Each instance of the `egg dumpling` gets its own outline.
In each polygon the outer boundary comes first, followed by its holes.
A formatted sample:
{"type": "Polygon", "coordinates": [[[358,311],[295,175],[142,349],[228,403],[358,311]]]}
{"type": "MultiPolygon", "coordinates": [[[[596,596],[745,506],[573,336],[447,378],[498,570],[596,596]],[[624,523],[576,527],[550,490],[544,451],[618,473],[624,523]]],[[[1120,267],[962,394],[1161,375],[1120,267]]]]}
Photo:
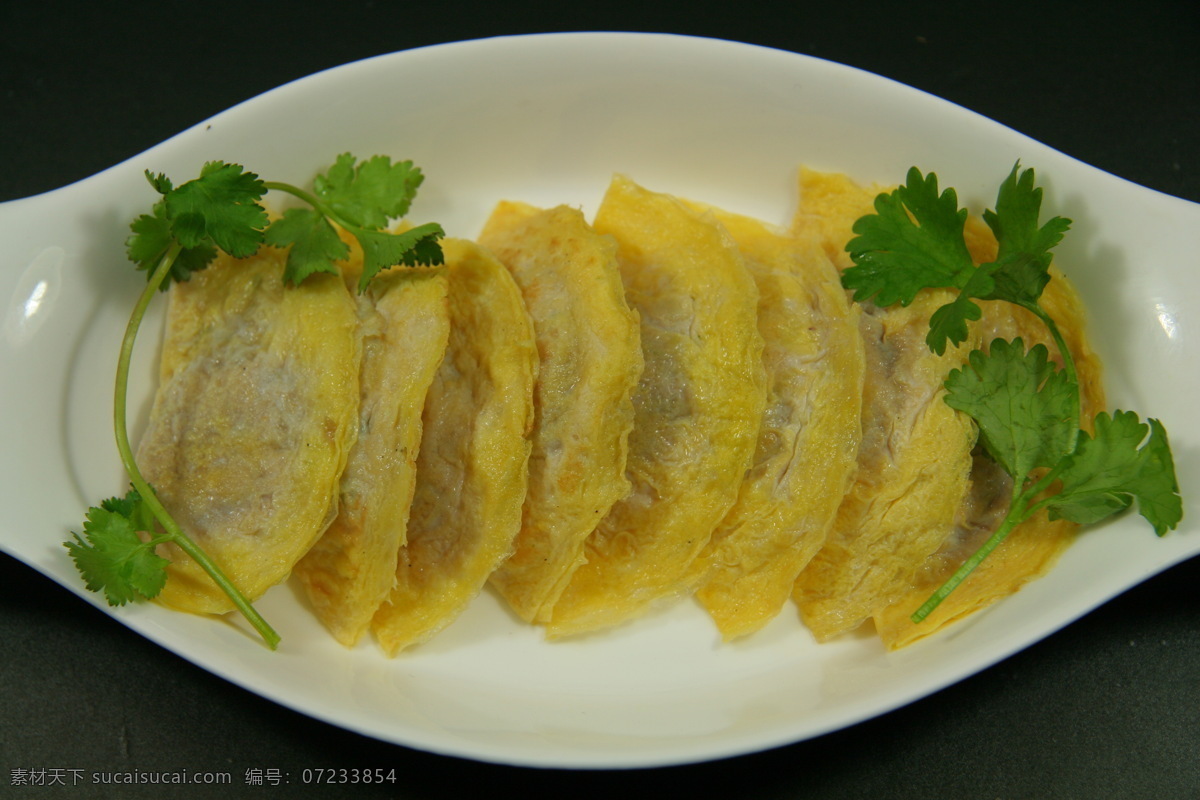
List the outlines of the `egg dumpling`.
{"type": "Polygon", "coordinates": [[[518,531],[528,483],[528,463],[534,418],[533,390],[538,364],[532,323],[517,286],[508,270],[488,252],[466,240],[448,239],[443,242],[450,325],[447,349],[425,398],[422,434],[405,546],[397,554],[393,588],[374,616],[370,627],[382,648],[390,655],[427,640],[452,622],[482,589],[491,573],[510,555],[518,531]]]}
{"type": "Polygon", "coordinates": [[[595,229],[614,238],[627,301],[639,315],[644,368],[633,397],[634,426],[630,436],[627,472],[633,491],[614,505],[585,543],[586,559],[555,605],[547,629],[551,636],[574,634],[614,625],[642,614],[658,601],[691,591],[689,568],[735,500],[745,472],[751,465],[766,396],[766,381],[762,358],[763,341],[757,326],[757,288],[734,242],[714,219],[690,209],[676,198],[645,189],[619,175],[611,183],[592,223],[595,229]]]}
{"type": "MultiPolygon", "coordinates": [[[[868,368],[864,396],[864,436],[859,458],[859,476],[843,504],[833,536],[797,581],[794,596],[805,622],[819,639],[827,639],[871,619],[887,648],[903,647],[1013,592],[1047,571],[1072,540],[1078,526],[1040,514],[1018,527],[920,624],[909,617],[994,532],[1009,510],[1013,479],[982,450],[974,421],[945,405],[943,382],[951,369],[961,365],[966,349],[987,348],[995,338],[1022,339],[1026,347],[1044,343],[1054,355],[1056,348],[1042,322],[1025,310],[1001,301],[984,301],[982,319],[971,326],[970,340],[939,359],[923,343],[931,313],[953,295],[926,289],[909,307],[881,309],[865,302],[863,316],[868,368]]],[[[798,235],[817,237],[842,270],[851,265],[845,250],[854,220],[871,212],[876,189],[864,189],[843,175],[804,171],[801,176],[801,207],[794,224],[798,235]]],[[[1082,401],[1081,422],[1086,430],[1104,404],[1100,364],[1087,342],[1083,305],[1069,282],[1054,266],[1039,304],[1060,323],[1078,370],[1082,401]]],[[[976,264],[996,259],[996,241],[979,218],[970,217],[963,233],[976,264]]]]}
{"type": "MultiPolygon", "coordinates": [[[[819,641],[856,629],[906,590],[921,564],[938,549],[953,529],[958,508],[969,486],[977,429],[969,417],[944,403],[946,374],[966,361],[968,352],[980,343],[980,331],[974,328],[970,339],[938,356],[925,342],[930,314],[953,296],[948,290],[922,291],[909,306],[880,307],[861,302],[860,327],[865,350],[862,431],[855,478],[839,509],[828,540],[799,575],[793,593],[803,620],[819,641]]],[[[844,248],[854,221],[871,210],[875,194],[843,176],[805,172],[801,174],[801,203],[795,227],[798,236],[815,236],[841,270],[851,265],[844,248]]]]}
{"type": "MultiPolygon", "coordinates": [[[[354,300],[339,275],[316,274],[297,287],[283,285],[285,251],[264,248],[245,260],[221,255],[208,267],[170,289],[159,381],[148,426],[137,453],[141,470],[173,517],[250,601],[288,577],[297,561],[306,553],[336,515],[339,482],[357,434],[361,348],[354,300]]],[[[158,599],[167,605],[197,613],[223,613],[234,609],[229,598],[194,561],[174,545],[167,545],[168,579],[158,599]]]]}
{"type": "MultiPolygon", "coordinates": [[[[998,528],[1009,508],[1013,479],[993,460],[977,449],[973,463],[970,490],[961,503],[953,532],[932,555],[922,563],[906,591],[889,606],[874,613],[874,624],[885,644],[892,649],[906,646],[1019,590],[1024,585],[1048,572],[1077,535],[1080,526],[1066,520],[1050,520],[1044,510],[1016,528],[919,624],[909,618],[998,528]]],[[[1051,278],[1038,303],[1057,322],[1074,361],[1080,388],[1081,427],[1090,432],[1095,415],[1105,409],[1101,362],[1087,340],[1086,309],[1072,284],[1056,265],[1050,265],[1051,278]]],[[[1019,337],[1027,348],[1043,344],[1061,369],[1062,360],[1044,323],[1026,310],[1000,301],[982,302],[985,347],[998,337],[1011,341],[1019,337]]],[[[995,260],[997,244],[989,228],[974,216],[967,222],[968,243],[977,264],[995,260]]]]}
{"type": "Polygon", "coordinates": [[[738,246],[758,288],[758,326],[765,343],[763,357],[768,380],[768,392],[753,463],[735,502],[692,569],[704,576],[696,595],[726,640],[754,633],[777,615],[787,602],[797,575],[824,543],[842,498],[855,471],[861,431],[860,413],[864,365],[857,307],[850,303],[835,268],[818,244],[798,239],[755,219],[710,209],[738,246]]]}
{"type": "Polygon", "coordinates": [[[378,275],[358,298],[359,327],[363,350],[358,434],[341,481],[339,514],[294,570],[317,616],[341,644],[352,647],[359,640],[394,584],[398,553],[405,544],[409,512],[415,489],[417,456],[422,434],[421,414],[427,392],[445,353],[450,327],[445,270],[395,268],[378,275]]]}
{"type": "Polygon", "coordinates": [[[511,556],[491,577],[491,583],[523,620],[543,622],[584,557],[584,542],[613,504],[628,494],[631,485],[625,474],[629,434],[633,424],[632,395],[643,367],[638,321],[626,302],[616,259],[616,242],[594,231],[578,209],[564,206],[543,210],[519,202],[498,203],[477,240],[512,272],[532,318],[540,361],[535,392],[535,423],[529,467],[530,477],[522,525],[511,556]]]}

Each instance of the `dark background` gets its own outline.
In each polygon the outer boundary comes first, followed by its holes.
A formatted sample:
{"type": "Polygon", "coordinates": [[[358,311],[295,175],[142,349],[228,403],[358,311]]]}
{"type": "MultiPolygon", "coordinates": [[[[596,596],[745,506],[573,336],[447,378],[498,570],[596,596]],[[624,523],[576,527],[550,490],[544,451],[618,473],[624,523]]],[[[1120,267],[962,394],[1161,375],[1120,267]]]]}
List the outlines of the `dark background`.
{"type": "MultiPolygon", "coordinates": [[[[158,648],[19,563],[0,555],[0,797],[49,797],[55,791],[10,786],[12,770],[43,768],[106,770],[228,770],[234,774],[234,796],[346,797],[312,787],[246,787],[241,782],[247,769],[396,768],[397,783],[353,788],[360,797],[436,798],[482,792],[589,797],[679,796],[781,798],[1200,798],[1200,559],[1151,580],[1028,650],[910,707],[809,742],[713,763],[639,771],[565,772],[501,767],[424,754],[341,731],[260,699],[158,648]]],[[[1104,170],[1168,193],[1200,202],[1200,22],[1192,2],[963,4],[794,2],[784,5],[588,3],[570,12],[563,3],[508,2],[486,6],[379,2],[27,3],[0,0],[0,202],[52,189],[111,166],[241,100],[320,69],[399,49],[500,34],[577,30],[665,31],[741,40],[805,53],[877,72],[966,106],[1104,170]]],[[[203,787],[185,787],[178,797],[207,797],[203,787]]],[[[60,796],[100,796],[81,786],[60,796]]],[[[120,797],[162,796],[134,789],[120,797]]]]}

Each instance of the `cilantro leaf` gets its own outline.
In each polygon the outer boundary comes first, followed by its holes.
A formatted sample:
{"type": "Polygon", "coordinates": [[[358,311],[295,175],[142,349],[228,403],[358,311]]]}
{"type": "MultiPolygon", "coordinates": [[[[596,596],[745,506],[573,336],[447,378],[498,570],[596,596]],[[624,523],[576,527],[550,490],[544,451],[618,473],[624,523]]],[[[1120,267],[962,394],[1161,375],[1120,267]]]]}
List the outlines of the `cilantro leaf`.
{"type": "Polygon", "coordinates": [[[151,185],[159,194],[164,195],[169,194],[174,188],[173,182],[163,173],[153,174],[147,169],[144,174],[151,185]]]}
{"type": "Polygon", "coordinates": [[[438,240],[444,236],[443,228],[435,223],[429,223],[395,234],[373,231],[356,231],[355,235],[362,247],[364,255],[364,264],[358,287],[360,292],[365,290],[370,281],[381,271],[393,266],[431,266],[443,263],[444,258],[438,240]]]}
{"type": "Polygon", "coordinates": [[[1154,418],[1143,424],[1134,411],[1117,411],[1114,415],[1098,414],[1094,422],[1094,437],[1081,432],[1078,444],[1067,465],[1059,474],[1062,484],[1061,491],[1047,504],[1052,518],[1064,518],[1082,524],[1091,524],[1126,509],[1136,500],[1139,512],[1149,521],[1159,537],[1176,527],[1182,517],[1182,504],[1165,428],[1154,418]]]}
{"type": "Polygon", "coordinates": [[[424,177],[419,168],[414,167],[411,161],[392,163],[389,156],[376,155],[356,166],[356,158],[348,153],[340,154],[325,175],[318,175],[314,182],[315,193],[341,218],[352,226],[372,230],[379,230],[387,226],[388,221],[405,215],[424,177]]]}
{"type": "Polygon", "coordinates": [[[842,274],[842,285],[853,292],[855,301],[873,300],[877,305],[910,304],[921,290],[932,288],[957,288],[959,292],[955,299],[937,310],[933,316],[927,342],[934,353],[943,354],[948,342],[956,345],[969,338],[968,322],[981,319],[982,311],[972,298],[989,296],[995,288],[989,270],[976,269],[963,233],[968,211],[959,208],[956,192],[951,188],[939,193],[937,175],[924,176],[914,167],[909,170],[905,184],[876,198],[875,213],[859,219],[852,228],[856,235],[846,246],[855,264],[842,274]]]}
{"type": "Polygon", "coordinates": [[[1017,162],[997,193],[996,211],[985,210],[982,217],[996,237],[999,246],[993,274],[996,284],[995,291],[985,299],[999,299],[1021,304],[1036,303],[1049,280],[1050,250],[1060,242],[1072,223],[1064,217],[1055,217],[1042,226],[1038,226],[1043,190],[1034,186],[1035,174],[1033,169],[1022,170],[1017,162]]]}
{"type": "Polygon", "coordinates": [[[877,197],[874,204],[875,214],[861,218],[852,226],[856,236],[845,245],[856,264],[844,272],[842,282],[845,288],[853,290],[855,301],[873,300],[877,305],[910,304],[921,289],[957,287],[962,285],[975,267],[963,237],[967,211],[959,209],[956,192],[950,188],[939,194],[937,176],[932,173],[924,177],[914,166],[908,172],[906,184],[877,197]]]}
{"type": "Polygon", "coordinates": [[[298,285],[311,274],[318,272],[339,274],[334,262],[346,259],[351,251],[325,216],[312,209],[293,208],[288,210],[267,228],[264,239],[266,244],[277,247],[290,247],[287,257],[284,280],[293,285],[298,285]]]}
{"type": "Polygon", "coordinates": [[[245,172],[240,165],[215,161],[204,164],[199,177],[176,187],[164,195],[165,214],[175,238],[187,249],[211,243],[235,257],[244,257],[254,254],[262,240],[262,230],[267,222],[266,212],[258,202],[267,189],[255,173],[245,172]]]}
{"type": "MultiPolygon", "coordinates": [[[[165,206],[161,201],[154,206],[152,214],[144,214],[136,218],[130,225],[132,234],[126,240],[128,258],[136,264],[138,269],[146,271],[148,280],[159,262],[164,258],[175,240],[170,223],[166,217],[165,206]]],[[[193,272],[203,269],[215,258],[217,251],[212,244],[201,244],[194,247],[182,249],[170,266],[168,276],[159,286],[160,291],[166,291],[172,281],[188,281],[193,272]]]]}
{"type": "Polygon", "coordinates": [[[166,217],[165,208],[162,203],[156,203],[151,214],[141,214],[129,225],[132,233],[126,240],[126,251],[129,258],[140,270],[152,271],[159,261],[168,251],[174,239],[169,222],[166,217]]]}
{"type": "Polygon", "coordinates": [[[946,381],[945,403],[969,415],[978,423],[981,438],[989,454],[1012,476],[1025,476],[1036,468],[1055,466],[1070,448],[1076,432],[1077,386],[1049,360],[1047,348],[1039,343],[1026,353],[1022,339],[1018,338],[1011,342],[999,338],[992,342],[987,353],[977,350],[970,352],[967,365],[950,373],[946,381]]]}
{"type": "Polygon", "coordinates": [[[148,532],[154,529],[154,517],[152,512],[141,496],[136,490],[131,488],[124,497],[115,497],[107,499],[101,502],[101,509],[125,517],[134,525],[136,530],[148,532]]]}
{"type": "Polygon", "coordinates": [[[138,533],[151,531],[153,519],[142,498],[134,489],[123,498],[112,498],[87,511],[83,538],[76,533],[65,545],[85,581],[87,588],[92,591],[103,591],[110,605],[119,606],[128,602],[152,598],[157,595],[165,583],[168,560],[156,554],[152,542],[143,540],[138,533]]]}
{"type": "Polygon", "coordinates": [[[929,347],[940,355],[944,353],[947,342],[958,344],[966,340],[970,335],[968,323],[982,318],[982,309],[971,298],[979,295],[971,290],[978,286],[991,287],[990,278],[985,271],[975,270],[953,300],[936,309],[930,318],[930,325],[926,340],[929,347]]]}

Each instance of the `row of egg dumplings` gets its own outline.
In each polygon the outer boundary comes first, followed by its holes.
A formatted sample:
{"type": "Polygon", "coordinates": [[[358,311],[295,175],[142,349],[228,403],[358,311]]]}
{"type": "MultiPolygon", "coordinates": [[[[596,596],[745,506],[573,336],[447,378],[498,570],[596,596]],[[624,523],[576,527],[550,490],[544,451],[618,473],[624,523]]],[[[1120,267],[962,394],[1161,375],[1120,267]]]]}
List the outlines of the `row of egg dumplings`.
{"type": "MultiPolygon", "coordinates": [[[[662,603],[694,595],[726,640],[754,633],[793,602],[816,639],[827,640],[871,621],[888,647],[900,647],[1011,592],[1046,570],[1072,538],[1073,525],[1037,518],[1019,529],[919,627],[907,617],[999,523],[1011,491],[1007,476],[976,450],[977,428],[941,400],[945,376],[973,349],[997,336],[1046,342],[1040,323],[1011,306],[989,303],[969,342],[938,357],[924,345],[929,315],[947,296],[928,291],[906,308],[851,303],[839,280],[853,221],[870,210],[877,188],[863,188],[841,175],[803,170],[796,219],[789,230],[657,192],[616,176],[590,223],[579,210],[501,202],[475,241],[447,239],[444,268],[389,271],[356,296],[357,265],[284,289],[281,252],[269,249],[241,262],[220,261],[171,290],[159,386],[138,457],[143,471],[178,520],[251,600],[291,575],[304,587],[314,612],[339,642],[352,647],[369,631],[391,656],[436,634],[489,583],[519,617],[558,637],[616,626],[662,603]]],[[[1098,364],[1083,339],[1081,307],[1069,284],[1057,273],[1042,302],[1067,332],[1083,382],[1086,419],[1103,406],[1098,364]]],[[[183,552],[173,549],[162,603],[202,614],[232,610],[225,596],[183,552]]],[[[994,258],[995,241],[974,219],[967,230],[977,260],[994,258]]]]}

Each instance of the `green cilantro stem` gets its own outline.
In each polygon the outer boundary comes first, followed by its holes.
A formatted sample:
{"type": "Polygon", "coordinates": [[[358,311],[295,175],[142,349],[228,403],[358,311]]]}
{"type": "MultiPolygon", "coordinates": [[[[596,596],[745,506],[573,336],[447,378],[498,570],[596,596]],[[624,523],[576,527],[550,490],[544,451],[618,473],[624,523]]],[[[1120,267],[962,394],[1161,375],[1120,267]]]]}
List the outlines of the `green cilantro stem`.
{"type": "MultiPolygon", "coordinates": [[[[1072,352],[1053,317],[1035,302],[1012,301],[1017,305],[1029,311],[1041,320],[1046,327],[1054,341],[1063,363],[1063,369],[1070,384],[1075,387],[1079,386],[1077,370],[1072,352]]],[[[1075,434],[1062,455],[1066,455],[1074,450],[1080,426],[1081,416],[1080,394],[1077,390],[1074,395],[1073,414],[1073,429],[1075,434]]]]}
{"type": "Polygon", "coordinates": [[[1061,470],[1061,465],[1051,470],[1038,481],[1022,489],[1019,483],[1014,485],[1014,495],[1008,513],[994,532],[910,617],[912,622],[920,624],[948,596],[1004,541],[1011,532],[1052,502],[1053,498],[1047,498],[1038,503],[1031,502],[1054,481],[1061,470]]]}
{"type": "Polygon", "coordinates": [[[267,191],[277,191],[292,195],[308,204],[321,215],[335,222],[344,229],[357,237],[367,233],[366,229],[348,220],[316,195],[292,184],[284,182],[268,181],[263,181],[263,185],[267,191]]]}
{"type": "Polygon", "coordinates": [[[992,535],[911,615],[911,620],[915,623],[921,622],[970,575],[973,571],[1006,537],[1013,530],[1027,518],[1028,514],[1016,515],[1010,513],[992,535]]]}
{"type": "Polygon", "coordinates": [[[129,439],[127,423],[127,389],[134,344],[149,304],[170,272],[172,265],[183,248],[177,241],[170,248],[156,267],[135,306],[127,325],[120,349],[115,385],[114,402],[114,429],[120,457],[132,484],[166,532],[155,541],[168,541],[173,543],[194,560],[231,599],[237,609],[258,632],[270,649],[275,650],[281,638],[218,566],[183,530],[165,508],[138,468],[129,439]]]}
{"type": "Polygon", "coordinates": [[[280,191],[291,195],[306,202],[326,216],[337,219],[331,210],[313,194],[286,182],[263,181],[263,186],[269,191],[280,191]]]}
{"type": "Polygon", "coordinates": [[[263,186],[269,191],[277,191],[292,195],[308,204],[321,215],[337,223],[339,226],[357,236],[366,232],[363,228],[348,221],[333,208],[314,194],[287,182],[264,181],[263,186]]]}

